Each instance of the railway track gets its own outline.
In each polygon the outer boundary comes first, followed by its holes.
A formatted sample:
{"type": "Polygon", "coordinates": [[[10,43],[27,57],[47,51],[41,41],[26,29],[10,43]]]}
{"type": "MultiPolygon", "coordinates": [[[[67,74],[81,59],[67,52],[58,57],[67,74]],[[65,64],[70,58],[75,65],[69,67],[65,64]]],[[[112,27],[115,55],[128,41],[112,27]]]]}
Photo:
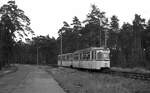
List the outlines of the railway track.
{"type": "Polygon", "coordinates": [[[106,74],[115,75],[124,77],[129,78],[143,80],[150,81],[150,73],[139,73],[131,72],[127,72],[123,71],[125,72],[121,71],[114,71],[110,69],[104,69],[106,70],[98,71],[98,72],[106,74]]]}

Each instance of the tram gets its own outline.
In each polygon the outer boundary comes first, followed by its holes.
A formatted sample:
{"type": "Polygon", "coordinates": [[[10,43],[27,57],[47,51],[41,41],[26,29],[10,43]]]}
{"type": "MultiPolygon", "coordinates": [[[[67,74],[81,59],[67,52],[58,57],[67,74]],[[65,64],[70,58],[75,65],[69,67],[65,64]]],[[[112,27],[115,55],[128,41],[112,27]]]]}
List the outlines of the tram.
{"type": "Polygon", "coordinates": [[[110,68],[110,57],[109,59],[110,50],[108,48],[100,47],[92,47],[88,48],[76,51],[72,53],[62,54],[63,55],[58,55],[58,66],[64,66],[78,68],[91,69],[95,69],[110,68]]]}

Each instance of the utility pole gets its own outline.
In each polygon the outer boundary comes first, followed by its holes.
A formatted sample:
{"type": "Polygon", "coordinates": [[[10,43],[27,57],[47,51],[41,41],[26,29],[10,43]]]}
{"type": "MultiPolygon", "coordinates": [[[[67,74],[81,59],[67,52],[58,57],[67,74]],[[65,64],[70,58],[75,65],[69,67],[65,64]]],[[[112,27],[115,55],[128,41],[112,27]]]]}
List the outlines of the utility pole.
{"type": "Polygon", "coordinates": [[[107,48],[107,28],[105,31],[105,48],[107,48]]]}
{"type": "Polygon", "coordinates": [[[61,66],[62,64],[62,29],[61,32],[61,50],[60,48],[61,54],[61,66]]]}
{"type": "Polygon", "coordinates": [[[99,19],[100,24],[99,22],[100,27],[100,31],[99,29],[100,33],[100,37],[99,35],[100,39],[99,37],[100,41],[99,44],[100,42],[100,48],[101,46],[101,21],[99,17],[99,19]]]}
{"type": "Polygon", "coordinates": [[[38,46],[37,49],[37,65],[39,65],[38,54],[39,50],[38,52],[38,46]]]}

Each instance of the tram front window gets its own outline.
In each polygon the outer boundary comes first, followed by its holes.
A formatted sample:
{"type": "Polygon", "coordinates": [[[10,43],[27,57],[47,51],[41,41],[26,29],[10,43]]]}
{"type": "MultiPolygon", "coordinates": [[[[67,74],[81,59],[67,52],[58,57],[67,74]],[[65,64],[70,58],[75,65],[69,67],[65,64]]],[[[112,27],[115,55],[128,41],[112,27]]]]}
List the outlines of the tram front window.
{"type": "Polygon", "coordinates": [[[103,54],[104,60],[109,60],[109,53],[105,53],[103,54]]]}
{"type": "Polygon", "coordinates": [[[109,53],[97,52],[97,58],[95,59],[100,60],[109,60],[109,53]]]}
{"type": "Polygon", "coordinates": [[[97,55],[96,60],[103,60],[103,57],[101,52],[97,52],[97,55]]]}

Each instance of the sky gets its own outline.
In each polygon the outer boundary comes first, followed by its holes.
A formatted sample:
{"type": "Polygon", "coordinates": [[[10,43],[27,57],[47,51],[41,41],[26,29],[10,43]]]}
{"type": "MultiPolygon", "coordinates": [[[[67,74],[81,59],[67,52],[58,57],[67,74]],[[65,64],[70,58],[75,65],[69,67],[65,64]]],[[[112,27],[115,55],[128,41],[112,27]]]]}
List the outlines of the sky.
{"type": "MultiPolygon", "coordinates": [[[[78,17],[80,21],[82,21],[86,19],[86,15],[90,12],[91,6],[91,4],[95,4],[100,10],[106,12],[106,17],[110,18],[112,15],[116,15],[120,21],[120,24],[123,24],[123,22],[127,22],[132,23],[132,21],[134,18],[135,13],[140,14],[142,18],[150,19],[150,10],[149,0],[14,0],[16,1],[16,3],[20,9],[24,10],[25,14],[26,15],[30,18],[31,22],[31,27],[37,36],[38,35],[48,35],[48,33],[50,37],[53,37],[57,38],[58,36],[58,31],[63,25],[63,21],[65,21],[71,24],[74,16],[76,16],[78,17]]],[[[7,3],[8,0],[0,0],[0,6],[1,6],[6,3],[7,3]]]]}

